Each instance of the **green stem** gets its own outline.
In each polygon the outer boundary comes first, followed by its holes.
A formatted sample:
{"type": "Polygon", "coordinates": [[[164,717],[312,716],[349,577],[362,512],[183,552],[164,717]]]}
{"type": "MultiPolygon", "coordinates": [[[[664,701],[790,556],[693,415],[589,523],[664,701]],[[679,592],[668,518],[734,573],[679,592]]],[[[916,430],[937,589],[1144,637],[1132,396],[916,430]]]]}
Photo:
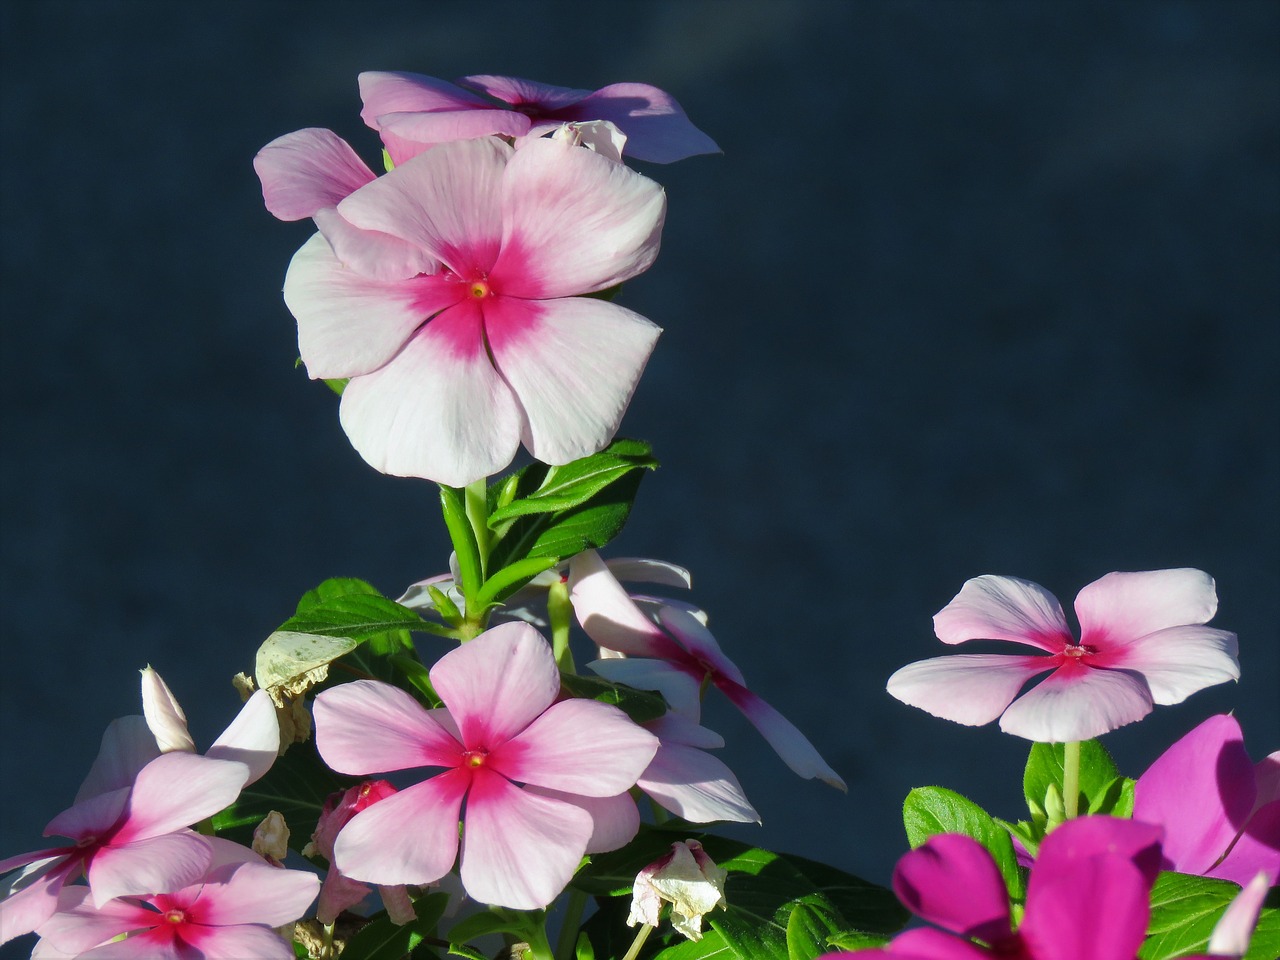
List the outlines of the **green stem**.
{"type": "Polygon", "coordinates": [[[569,644],[570,630],[573,610],[567,585],[563,580],[556,580],[549,588],[547,603],[549,621],[551,629],[553,654],[560,669],[568,674],[577,674],[569,644]]]}
{"type": "Polygon", "coordinates": [[[526,931],[529,936],[528,943],[529,949],[525,956],[531,960],[556,960],[546,934],[544,917],[541,923],[526,931]]]}
{"type": "Polygon", "coordinates": [[[567,905],[555,952],[557,960],[573,960],[580,926],[587,901],[587,895],[580,890],[573,890],[567,905]]]}
{"type": "Polygon", "coordinates": [[[1081,754],[1081,745],[1079,741],[1064,743],[1063,801],[1066,819],[1074,819],[1078,814],[1080,760],[1081,754]]]}
{"type": "Polygon", "coordinates": [[[630,948],[623,958],[623,960],[635,960],[648,937],[654,928],[652,925],[644,924],[637,934],[630,948]]]}

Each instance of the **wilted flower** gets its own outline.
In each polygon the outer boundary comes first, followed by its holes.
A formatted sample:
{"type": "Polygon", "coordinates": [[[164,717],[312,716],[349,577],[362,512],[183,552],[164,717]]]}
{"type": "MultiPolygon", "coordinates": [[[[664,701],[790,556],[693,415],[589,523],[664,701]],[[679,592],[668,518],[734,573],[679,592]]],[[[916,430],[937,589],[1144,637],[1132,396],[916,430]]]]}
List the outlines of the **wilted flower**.
{"type": "Polygon", "coordinates": [[[702,918],[717,907],[726,908],[724,888],[727,872],[714,863],[697,840],[690,840],[672,843],[670,853],[642,869],[635,879],[631,909],[626,923],[631,926],[641,923],[657,927],[662,902],[671,903],[671,920],[674,928],[688,939],[696,941],[702,938],[702,918]]]}

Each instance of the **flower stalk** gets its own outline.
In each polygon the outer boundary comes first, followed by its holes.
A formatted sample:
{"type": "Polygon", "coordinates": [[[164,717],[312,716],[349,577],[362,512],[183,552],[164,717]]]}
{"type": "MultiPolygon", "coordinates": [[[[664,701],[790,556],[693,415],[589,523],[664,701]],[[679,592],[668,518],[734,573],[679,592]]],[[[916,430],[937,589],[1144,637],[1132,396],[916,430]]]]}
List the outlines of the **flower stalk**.
{"type": "Polygon", "coordinates": [[[1081,755],[1081,741],[1072,741],[1064,744],[1063,800],[1066,820],[1072,820],[1078,815],[1080,759],[1081,755]]]}

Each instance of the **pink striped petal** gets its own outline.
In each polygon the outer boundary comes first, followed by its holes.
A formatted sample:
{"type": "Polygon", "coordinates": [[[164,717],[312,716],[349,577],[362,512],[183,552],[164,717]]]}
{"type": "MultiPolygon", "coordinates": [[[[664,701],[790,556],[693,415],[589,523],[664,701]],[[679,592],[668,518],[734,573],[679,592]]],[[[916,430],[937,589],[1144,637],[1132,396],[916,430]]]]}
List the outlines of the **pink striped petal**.
{"type": "Polygon", "coordinates": [[[204,874],[211,860],[211,845],[207,839],[189,830],[103,847],[90,860],[87,873],[94,904],[99,907],[116,897],[163,893],[177,890],[194,882],[204,874]]]}
{"type": "Polygon", "coordinates": [[[1107,661],[1107,666],[1136,671],[1142,675],[1150,688],[1153,701],[1158,704],[1179,703],[1195,692],[1210,686],[1239,679],[1238,644],[1236,634],[1200,625],[1187,625],[1167,628],[1145,635],[1119,648],[1107,661]]]}
{"type": "Polygon", "coordinates": [[[398,687],[376,680],[357,680],[330,688],[316,696],[313,709],[317,750],[329,766],[342,773],[361,775],[421,767],[456,766],[461,762],[462,746],[417,700],[398,687]]]}
{"type": "Polygon", "coordinates": [[[701,693],[701,676],[692,674],[686,669],[666,661],[645,658],[619,657],[594,661],[588,665],[593,672],[605,679],[641,690],[657,692],[663,696],[673,714],[696,725],[700,715],[701,693]]]}
{"type": "Polygon", "coordinates": [[[378,116],[394,113],[399,113],[492,108],[492,103],[469,90],[436,78],[409,72],[366,71],[358,75],[358,85],[363,105],[360,118],[373,129],[378,130],[378,116]]]}
{"type": "Polygon", "coordinates": [[[933,618],[935,633],[944,643],[955,644],[974,639],[1006,640],[1033,645],[1053,653],[1074,642],[1059,603],[1054,596],[1038,584],[1013,577],[985,575],[967,581],[955,598],[933,618]]]}
{"type": "Polygon", "coordinates": [[[714,141],[691,123],[683,109],[673,97],[658,88],[643,83],[618,83],[601,88],[571,107],[557,111],[556,117],[566,120],[607,120],[618,126],[628,137],[626,154],[636,159],[658,163],[668,163],[696,155],[722,152],[714,141]]]}
{"type": "Polygon", "coordinates": [[[500,188],[512,149],[502,141],[491,137],[447,143],[411,159],[343,200],[337,207],[339,214],[359,228],[390,234],[432,254],[467,282],[485,277],[495,270],[503,219],[499,209],[500,188]]]}
{"type": "Polygon", "coordinates": [[[738,780],[729,768],[717,758],[701,750],[677,743],[662,742],[652,761],[637,782],[639,787],[666,809],[690,822],[701,823],[720,821],[761,823],[761,817],[747,799],[738,780]]]}
{"type": "Polygon", "coordinates": [[[1149,884],[1138,868],[1123,856],[1104,854],[1066,865],[1050,875],[1038,863],[1033,872],[1024,919],[1018,931],[1030,955],[1040,960],[1133,960],[1145,937],[1149,913],[1149,884]]]}
{"type": "Polygon", "coordinates": [[[560,689],[560,676],[548,643],[534,628],[522,622],[511,622],[494,627],[442,657],[430,671],[432,684],[460,729],[463,742],[468,749],[484,749],[495,752],[507,741],[524,730],[555,701],[560,689]]]}
{"type": "Polygon", "coordinates": [[[606,289],[640,274],[649,267],[657,255],[666,205],[663,189],[653,181],[599,154],[551,139],[539,139],[525,145],[510,159],[502,185],[502,246],[491,274],[502,295],[536,299],[567,297],[606,289]]]}
{"type": "Polygon", "coordinates": [[[390,363],[373,373],[353,379],[343,393],[339,420],[354,447],[371,466],[385,474],[420,477],[460,487],[501,470],[510,463],[520,443],[521,416],[515,397],[489,361],[482,334],[479,309],[464,302],[439,315],[416,334],[390,363]]]}
{"type": "Polygon", "coordinates": [[[93,905],[89,888],[81,886],[64,887],[58,896],[57,912],[39,927],[39,934],[59,950],[73,957],[125,933],[154,926],[159,916],[155,911],[129,901],[113,900],[102,904],[100,908],[93,905]]]}
{"type": "Polygon", "coordinates": [[[1111,573],[1084,587],[1077,596],[1075,606],[1082,630],[1082,643],[1098,647],[1122,645],[1170,627],[1206,623],[1216,613],[1217,601],[1214,580],[1207,574],[1197,569],[1184,568],[1156,571],[1111,573]]]}
{"type": "Polygon", "coordinates": [[[208,758],[188,753],[168,753],[152,761],[138,774],[128,801],[128,812],[123,823],[111,838],[114,845],[157,836],[197,823],[229,806],[237,797],[248,775],[248,769],[243,763],[208,758]]]}
{"type": "Polygon", "coordinates": [[[458,824],[462,801],[472,780],[471,771],[464,769],[453,769],[402,790],[371,805],[351,819],[338,835],[334,848],[334,864],[341,872],[354,879],[378,885],[425,884],[439,879],[452,869],[458,850],[458,824]]]}
{"type": "Polygon", "coordinates": [[[658,613],[659,623],[668,630],[694,658],[720,676],[745,687],[745,680],[736,665],[724,654],[715,638],[706,627],[704,622],[684,608],[675,606],[663,606],[658,613]]]}
{"type": "Polygon", "coordinates": [[[290,263],[284,285],[284,300],[298,324],[300,354],[312,379],[360,376],[375,371],[389,362],[422,324],[435,314],[459,301],[457,284],[444,283],[442,278],[429,276],[394,283],[371,279],[344,266],[322,234],[316,234],[296,252],[290,263]]]}
{"type": "Polygon", "coordinates": [[[253,165],[262,185],[264,202],[269,212],[280,220],[294,221],[311,217],[320,209],[335,206],[348,195],[375,179],[375,175],[344,140],[331,131],[323,128],[307,128],[280,137],[263,147],[254,158],[253,165]]]}
{"type": "Polygon", "coordinates": [[[328,243],[340,263],[364,278],[388,282],[411,279],[420,274],[434,274],[440,270],[440,263],[426,251],[398,237],[373,230],[364,230],[352,224],[339,214],[335,207],[326,207],[315,212],[313,219],[316,227],[328,243]]]}
{"type": "Polygon", "coordinates": [[[239,864],[222,882],[204,884],[190,915],[198,923],[216,926],[243,924],[260,924],[270,927],[281,927],[302,917],[319,892],[320,878],[311,872],[273,867],[264,862],[239,864]]]}
{"type": "Polygon", "coordinates": [[[273,703],[264,689],[254,693],[241,709],[234,720],[218,738],[206,753],[209,758],[239,761],[249,767],[249,776],[246,784],[253,783],[269,770],[279,752],[280,728],[273,703]]]}
{"type": "Polygon", "coordinates": [[[569,585],[571,602],[580,623],[592,640],[599,645],[632,656],[666,659],[679,658],[684,652],[657,625],[642,613],[594,550],[586,550],[570,561],[569,585]]]}
{"type": "Polygon", "coordinates": [[[900,901],[915,914],[949,931],[995,943],[1011,938],[1009,897],[1004,881],[990,853],[973,838],[957,834],[935,835],[899,860],[893,875],[893,888],[900,901]]]}
{"type": "Polygon", "coordinates": [[[523,443],[536,458],[550,464],[562,464],[599,451],[613,438],[661,330],[640,315],[605,301],[587,297],[533,302],[500,296],[483,301],[485,328],[497,368],[516,395],[524,413],[523,443]]]}
{"type": "Polygon", "coordinates": [[[1000,726],[1005,732],[1040,742],[1068,742],[1092,739],[1126,724],[1140,720],[1153,710],[1150,690],[1141,678],[1119,670],[1096,669],[1068,662],[1013,703],[1002,716],[1000,726]]]}
{"type": "Polygon", "coordinates": [[[651,761],[658,747],[658,739],[634,722],[617,707],[589,700],[569,699],[552,705],[515,737],[491,751],[488,766],[513,780],[590,797],[613,796],[631,788],[651,761]]]}
{"type": "Polygon", "coordinates": [[[977,726],[993,721],[1005,711],[1027,681],[1054,666],[1050,657],[981,654],[961,654],[928,659],[909,664],[896,671],[887,681],[887,691],[896,699],[942,718],[966,725],[977,726]]]}
{"type": "Polygon", "coordinates": [[[143,716],[127,716],[112,721],[104,732],[99,751],[89,772],[75,797],[76,803],[96,795],[131,786],[138,772],[148,763],[160,755],[159,747],[143,716]]]}
{"type": "MultiPolygon", "coordinates": [[[[255,925],[237,925],[205,928],[190,926],[184,928],[183,933],[191,946],[199,950],[200,960],[244,960],[249,957],[255,960],[294,960],[295,956],[292,944],[271,928],[255,925]]],[[[188,960],[192,955],[184,951],[182,960],[188,960]]]]}
{"type": "Polygon", "coordinates": [[[547,797],[571,804],[584,810],[592,817],[593,829],[585,851],[587,855],[612,851],[622,848],[636,836],[641,822],[637,805],[628,792],[609,797],[588,797],[531,785],[526,785],[524,792],[547,797]]]}
{"type": "Polygon", "coordinates": [[[847,790],[845,783],[823,759],[811,743],[795,726],[768,703],[744,687],[726,680],[716,679],[715,684],[746,716],[790,769],[802,778],[817,778],[843,791],[847,790]]]}
{"type": "Polygon", "coordinates": [[[521,790],[500,775],[481,768],[477,769],[468,799],[461,860],[461,878],[468,895],[479,902],[519,909],[543,908],[562,892],[577,868],[593,830],[592,817],[578,806],[521,790]]]}

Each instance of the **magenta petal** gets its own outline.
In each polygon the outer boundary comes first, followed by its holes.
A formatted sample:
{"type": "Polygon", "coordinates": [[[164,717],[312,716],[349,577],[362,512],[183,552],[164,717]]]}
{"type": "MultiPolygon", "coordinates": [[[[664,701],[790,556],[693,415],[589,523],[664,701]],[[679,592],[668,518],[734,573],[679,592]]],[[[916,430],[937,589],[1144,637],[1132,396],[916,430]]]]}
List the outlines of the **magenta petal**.
{"type": "MultiPolygon", "coordinates": [[[[858,951],[857,957],[882,957],[886,960],[992,960],[992,954],[978,945],[932,928],[922,928],[907,931],[894,938],[886,950],[858,951]]],[[[846,953],[839,957],[848,957],[846,953]]]]}
{"type": "Polygon", "coordinates": [[[307,128],[280,137],[263,147],[254,158],[253,165],[261,181],[265,205],[274,216],[285,221],[294,221],[313,216],[317,210],[333,206],[357,189],[375,179],[374,174],[347,143],[330,130],[319,128],[307,128]]]}
{"type": "Polygon", "coordinates": [[[1085,816],[1069,820],[1051,832],[1041,845],[1031,883],[1033,887],[1041,876],[1048,877],[1067,869],[1070,864],[1103,854],[1115,854],[1133,862],[1143,876],[1148,887],[1152,886],[1161,868],[1160,847],[1163,832],[1159,827],[1147,823],[1104,816],[1085,816]]]}
{"type": "Polygon", "coordinates": [[[1024,919],[1018,934],[1032,955],[1039,960],[1132,960],[1145,937],[1149,913],[1149,883],[1138,868],[1122,855],[1103,854],[1066,864],[1050,873],[1039,862],[1033,870],[1024,919]]]}
{"type": "Polygon", "coordinates": [[[1223,855],[1253,809],[1256,791],[1253,765],[1245,749],[1239,723],[1232,716],[1220,715],[1208,718],[1168,748],[1135,783],[1133,819],[1165,827],[1163,853],[1168,869],[1200,875],[1223,855]]]}
{"type": "Polygon", "coordinates": [[[696,155],[722,152],[716,143],[692,123],[676,100],[660,89],[642,83],[616,83],[597,90],[569,109],[557,111],[557,118],[568,120],[606,120],[614,123],[628,138],[626,152],[629,157],[656,163],[668,163],[696,155]]]}
{"type": "MultiPolygon", "coordinates": [[[[634,722],[617,707],[584,699],[568,699],[550,706],[521,732],[507,742],[491,749],[490,767],[513,780],[585,796],[606,797],[615,795],[631,788],[653,758],[658,746],[658,739],[634,722]]],[[[523,675],[518,675],[521,684],[528,681],[523,675]]],[[[472,647],[477,641],[471,641],[463,650],[472,647]]]]}
{"type": "Polygon", "coordinates": [[[1241,884],[1248,882],[1257,872],[1264,872],[1272,877],[1280,877],[1280,799],[1261,806],[1250,818],[1243,832],[1220,865],[1204,871],[1205,875],[1222,878],[1241,884]]]}
{"type": "Polygon", "coordinates": [[[98,754],[75,798],[76,803],[96,795],[131,786],[138,772],[148,763],[161,754],[156,740],[143,716],[127,716],[112,721],[104,732],[98,754]]]}
{"type": "Polygon", "coordinates": [[[275,867],[262,862],[241,864],[219,883],[205,883],[196,906],[199,923],[220,926],[240,924],[260,924],[270,927],[281,927],[302,917],[319,892],[321,878],[309,872],[275,867]]]}
{"type": "Polygon", "coordinates": [[[478,768],[468,799],[461,860],[461,878],[468,895],[481,902],[519,909],[534,909],[546,906],[563,890],[575,872],[594,829],[591,816],[578,806],[521,790],[498,774],[478,768]]]}
{"type": "Polygon", "coordinates": [[[89,863],[88,878],[95,905],[99,907],[115,897],[171,892],[193,883],[204,874],[211,860],[211,846],[208,840],[189,830],[185,830],[118,845],[108,845],[97,852],[89,863]]]}
{"type": "Polygon", "coordinates": [[[556,140],[540,139],[526,144],[510,159],[502,186],[502,247],[492,274],[504,295],[538,299],[566,297],[607,289],[644,272],[657,256],[666,206],[664,191],[657,183],[599,154],[556,140]]]}
{"type": "Polygon", "coordinates": [[[969,837],[957,834],[935,835],[899,860],[893,875],[893,889],[903,904],[915,914],[950,931],[994,943],[1010,937],[1009,897],[1002,877],[992,857],[981,844],[969,837]]]}
{"type": "Polygon", "coordinates": [[[1053,653],[1074,642],[1059,603],[1054,596],[1038,584],[1013,577],[985,575],[967,581],[955,598],[933,618],[936,636],[945,643],[954,644],[974,639],[1006,640],[1034,645],[1053,653]]]}
{"type": "Polygon", "coordinates": [[[429,766],[455,766],[460,762],[462,747],[417,700],[398,687],[376,680],[358,680],[332,687],[316,696],[313,708],[317,750],[328,765],[339,772],[360,775],[429,766]]]}
{"type": "Polygon", "coordinates": [[[590,91],[557,86],[515,77],[488,75],[471,75],[458,79],[458,86],[482,92],[495,99],[511,105],[525,108],[531,116],[542,116],[549,112],[570,106],[577,103],[590,95],[590,91]]]}
{"type": "Polygon", "coordinates": [[[593,829],[585,851],[587,855],[617,850],[624,846],[636,836],[641,822],[638,807],[628,792],[609,797],[588,797],[530,785],[524,788],[525,792],[547,797],[571,804],[584,810],[592,817],[593,829]]]}
{"type": "Polygon", "coordinates": [[[527,727],[553,703],[560,691],[560,676],[548,643],[534,628],[524,622],[511,622],[494,627],[442,657],[430,671],[431,682],[461,731],[464,744],[470,749],[482,748],[492,751],[527,727]]]}
{"type": "Polygon", "coordinates": [[[807,738],[788,720],[766,702],[743,686],[716,678],[715,684],[744,714],[769,743],[787,766],[798,775],[805,778],[817,778],[841,790],[847,790],[845,783],[823,759],[807,738]]]}
{"type": "Polygon", "coordinates": [[[630,656],[669,659],[683,657],[684,651],[641,611],[594,550],[587,550],[572,559],[570,566],[569,585],[572,605],[583,628],[594,642],[601,646],[630,656]]]}
{"type": "Polygon", "coordinates": [[[458,824],[462,801],[472,778],[468,770],[452,769],[386,797],[357,814],[341,829],[334,846],[334,865],[346,875],[363,882],[387,886],[403,884],[426,884],[439,879],[452,869],[458,849],[458,824]]]}
{"type": "Polygon", "coordinates": [[[898,700],[949,721],[976,726],[993,721],[1004,712],[1029,679],[1052,668],[1053,660],[1046,657],[991,654],[957,654],[915,662],[898,669],[887,681],[887,692],[898,700]]]}
{"type": "Polygon", "coordinates": [[[717,758],[696,748],[676,743],[663,742],[651,762],[637,782],[639,787],[666,809],[688,821],[696,823],[719,821],[761,823],[760,816],[747,799],[737,778],[727,766],[717,758]]]}
{"type": "Polygon", "coordinates": [[[1240,679],[1240,670],[1237,658],[1238,648],[1236,634],[1200,625],[1187,625],[1163,629],[1134,640],[1113,653],[1106,665],[1141,673],[1150,688],[1154,702],[1160,704],[1177,704],[1194,693],[1209,686],[1240,679]]]}
{"type": "Polygon", "coordinates": [[[1140,720],[1152,710],[1151,694],[1144,680],[1125,671],[1098,669],[1067,662],[1014,702],[1003,714],[999,725],[1005,732],[1040,742],[1072,742],[1094,738],[1126,724],[1140,720]]]}
{"type": "Polygon", "coordinates": [[[1170,627],[1205,623],[1216,614],[1217,600],[1214,580],[1207,574],[1197,569],[1183,568],[1156,571],[1111,573],[1084,587],[1077,596],[1075,606],[1082,630],[1082,643],[1097,646],[1107,646],[1127,642],[1170,627]]]}
{"type": "Polygon", "coordinates": [[[342,396],[340,418],[344,431],[360,455],[375,469],[391,475],[420,477],[459,487],[495,473],[510,463],[520,443],[521,415],[512,391],[493,367],[486,352],[478,309],[469,301],[447,309],[419,331],[385,367],[349,382],[342,396]]]}
{"type": "Polygon", "coordinates": [[[249,777],[245,784],[253,783],[269,770],[278,754],[280,739],[280,728],[273,703],[264,689],[254,693],[241,709],[234,720],[218,738],[206,753],[209,758],[239,761],[249,767],[249,777]]]}

